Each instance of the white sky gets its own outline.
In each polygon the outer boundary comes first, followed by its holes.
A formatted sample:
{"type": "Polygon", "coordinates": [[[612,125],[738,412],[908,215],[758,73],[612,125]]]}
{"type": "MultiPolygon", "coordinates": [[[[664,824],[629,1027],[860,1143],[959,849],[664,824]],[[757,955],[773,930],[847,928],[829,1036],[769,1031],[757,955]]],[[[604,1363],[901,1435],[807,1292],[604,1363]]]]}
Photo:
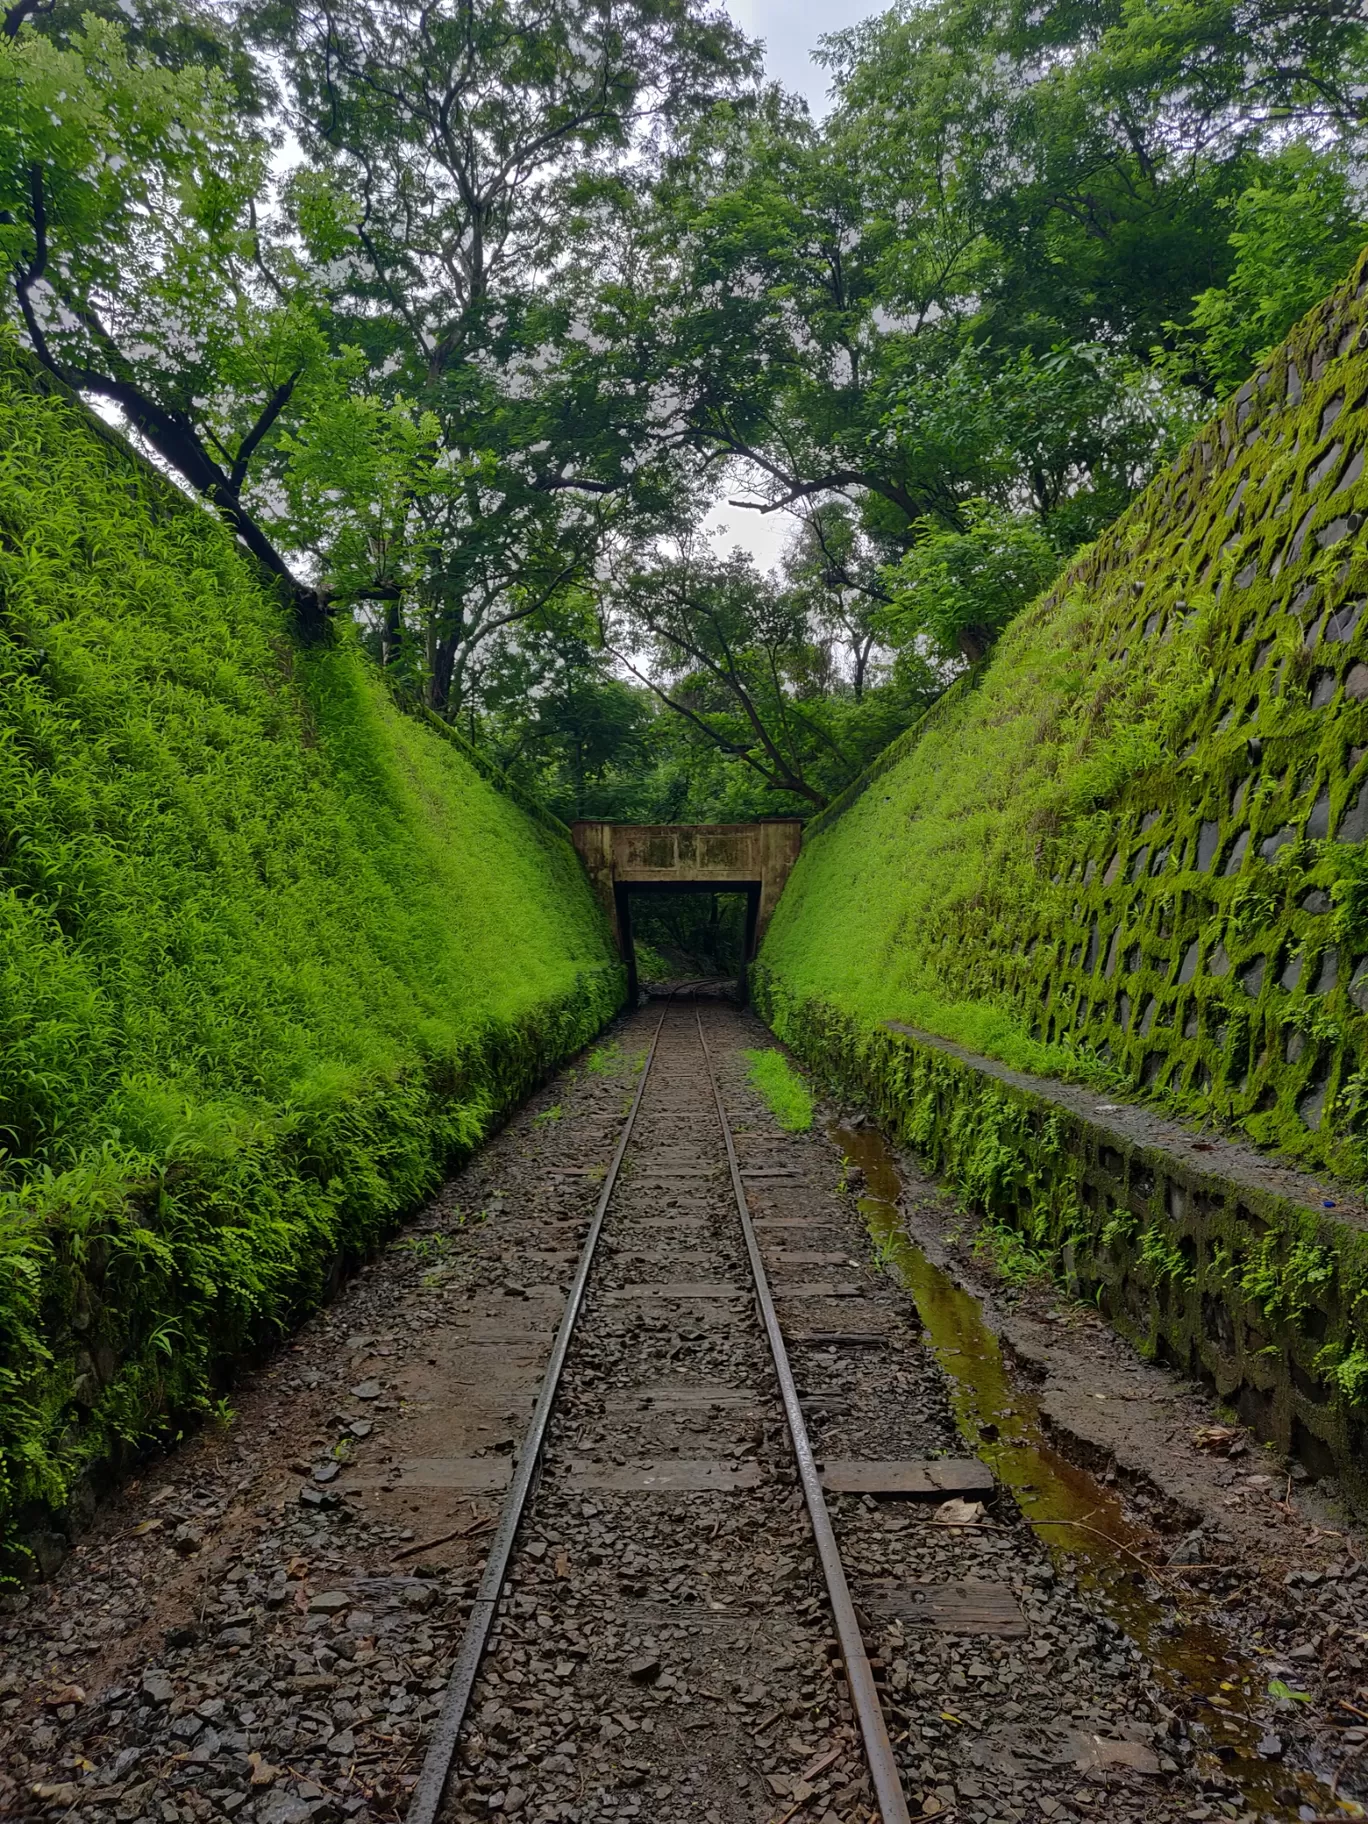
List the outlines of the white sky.
{"type": "Polygon", "coordinates": [[[812,61],[810,53],[822,35],[842,30],[875,13],[886,11],[893,0],[854,0],[853,4],[835,0],[724,0],[728,10],[742,30],[764,42],[768,74],[789,89],[805,96],[815,116],[826,113],[828,73],[812,61]]]}
{"type": "MultiPolygon", "coordinates": [[[[810,54],[822,35],[844,29],[864,17],[886,10],[893,0],[876,0],[875,4],[837,0],[726,0],[727,9],[743,31],[764,41],[768,74],[790,90],[804,95],[815,117],[820,117],[828,111],[828,73],[813,61],[810,54]]],[[[763,571],[776,564],[794,524],[786,512],[763,515],[723,503],[714,509],[705,523],[716,539],[719,550],[727,552],[737,545],[750,551],[763,571]]],[[[727,492],[740,497],[748,492],[738,475],[727,492]]]]}

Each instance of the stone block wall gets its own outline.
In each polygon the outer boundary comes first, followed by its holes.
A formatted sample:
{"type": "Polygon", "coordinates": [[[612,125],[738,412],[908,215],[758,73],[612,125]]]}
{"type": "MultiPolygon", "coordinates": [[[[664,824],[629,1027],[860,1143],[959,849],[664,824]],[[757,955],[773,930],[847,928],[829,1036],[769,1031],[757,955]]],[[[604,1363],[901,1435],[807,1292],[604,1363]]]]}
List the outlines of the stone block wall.
{"type": "Polygon", "coordinates": [[[1190,1133],[1145,1107],[1100,1103],[1097,1091],[1030,1076],[903,1026],[863,1035],[829,1010],[808,1007],[795,1041],[844,1089],[868,1101],[888,1130],[927,1161],[970,1201],[1054,1255],[1071,1290],[1096,1304],[1142,1351],[1209,1382],[1261,1439],[1303,1462],[1315,1477],[1336,1476],[1351,1502],[1368,1512],[1368,1323],[1368,1207],[1327,1182],[1268,1160],[1247,1144],[1190,1133]]]}

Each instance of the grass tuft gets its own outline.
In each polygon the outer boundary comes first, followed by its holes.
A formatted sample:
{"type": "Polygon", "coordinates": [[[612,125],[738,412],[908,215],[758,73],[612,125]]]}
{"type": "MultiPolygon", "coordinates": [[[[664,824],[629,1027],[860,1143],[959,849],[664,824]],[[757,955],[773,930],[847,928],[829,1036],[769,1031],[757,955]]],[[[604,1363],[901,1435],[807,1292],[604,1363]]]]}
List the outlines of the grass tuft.
{"type": "Polygon", "coordinates": [[[807,1131],[811,1128],[816,1102],[804,1083],[781,1052],[771,1048],[763,1050],[747,1050],[743,1054],[749,1065],[748,1080],[785,1130],[793,1132],[807,1131]]]}

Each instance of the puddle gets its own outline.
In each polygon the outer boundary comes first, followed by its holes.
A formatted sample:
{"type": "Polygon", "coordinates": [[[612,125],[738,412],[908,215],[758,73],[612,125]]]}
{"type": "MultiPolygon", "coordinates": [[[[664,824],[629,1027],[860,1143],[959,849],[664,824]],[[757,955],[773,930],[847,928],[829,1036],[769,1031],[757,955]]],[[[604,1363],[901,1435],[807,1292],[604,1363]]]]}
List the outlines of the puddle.
{"type": "Polygon", "coordinates": [[[987,1463],[1057,1558],[1069,1558],[1079,1585],[1113,1617],[1151,1662],[1184,1718],[1198,1754],[1212,1756],[1248,1808],[1279,1819],[1366,1815],[1333,1799],[1326,1782],[1259,1757],[1256,1744],[1268,1727],[1249,1714],[1249,1705],[1264,1698],[1269,1675],[1236,1651],[1219,1629],[1199,1615],[1182,1615],[1149,1594],[1141,1564],[1150,1541],[1129,1524],[1117,1495],[1051,1446],[1031,1390],[1012,1380],[996,1339],[983,1321],[977,1301],[926,1257],[901,1227],[896,1206],[902,1180],[878,1130],[837,1127],[828,1130],[849,1161],[863,1169],[867,1191],[858,1204],[880,1256],[913,1295],[927,1338],[947,1376],[956,1421],[977,1455],[987,1463]]]}

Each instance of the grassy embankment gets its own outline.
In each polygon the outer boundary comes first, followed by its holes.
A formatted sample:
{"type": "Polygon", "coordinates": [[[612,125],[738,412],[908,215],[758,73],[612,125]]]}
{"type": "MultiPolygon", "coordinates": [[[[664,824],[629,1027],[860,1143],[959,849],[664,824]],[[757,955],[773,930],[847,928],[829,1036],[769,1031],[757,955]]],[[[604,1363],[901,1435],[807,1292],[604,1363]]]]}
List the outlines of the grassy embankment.
{"type": "Polygon", "coordinates": [[[1365,445],[1368,441],[1368,310],[1352,282],[1319,309],[1169,471],[1009,629],[982,675],[959,686],[879,765],[840,813],[812,832],[768,932],[757,974],[760,997],[783,1036],[824,1017],[866,1033],[888,1018],[907,1022],[1020,1068],[1128,1084],[1184,1110],[1241,1124],[1259,1141],[1312,1164],[1368,1179],[1361,1109],[1368,1056],[1368,983],[1357,972],[1368,947],[1368,645],[1365,445]]]}
{"type": "Polygon", "coordinates": [[[622,978],[603,922],[567,840],[486,781],[457,745],[400,712],[351,640],[303,653],[287,637],[280,612],[215,522],[99,435],[76,405],[42,392],[9,357],[0,370],[0,1526],[8,1536],[89,1504],[91,1471],[206,1406],[235,1359],[315,1302],[340,1263],[363,1254],[552,1064],[589,1038],[619,1004],[622,978]]]}
{"type": "Polygon", "coordinates": [[[809,832],[754,969],[754,999],[777,1033],[830,1080],[863,1094],[973,1202],[1015,1228],[1150,1346],[1210,1372],[1273,1437],[1330,1451],[1343,1472],[1368,1451],[1368,1230],[1330,1194],[1262,1195],[1195,1181],[1163,1203],[1164,1161],[1120,1158],[1110,1141],[1082,1139],[1050,1106],[884,1024],[899,1021],[1030,1072],[1071,1076],[1245,1133],[1286,1160],[1368,1184],[1368,512],[1368,255],[1343,287],[1308,317],[1164,476],[1009,629],[981,674],[963,681],[809,832]]]}

